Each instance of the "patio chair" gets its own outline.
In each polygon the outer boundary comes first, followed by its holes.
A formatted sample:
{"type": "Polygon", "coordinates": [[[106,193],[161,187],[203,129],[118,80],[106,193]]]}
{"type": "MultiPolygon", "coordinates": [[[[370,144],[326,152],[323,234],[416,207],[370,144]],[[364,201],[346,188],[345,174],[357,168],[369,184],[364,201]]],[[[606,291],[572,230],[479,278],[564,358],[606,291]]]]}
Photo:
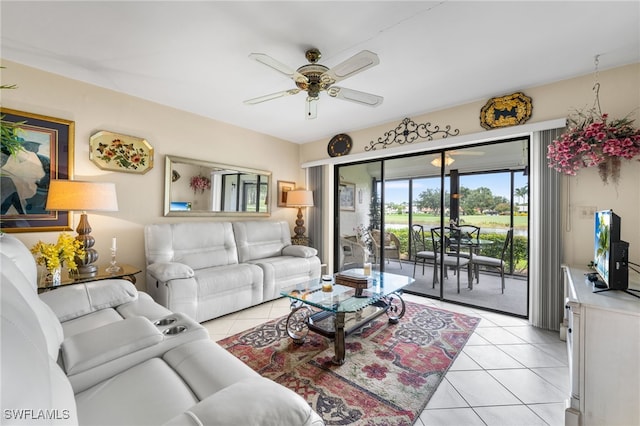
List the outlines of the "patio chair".
{"type": "MultiPolygon", "coordinates": [[[[424,276],[425,263],[429,263],[434,265],[434,271],[437,270],[436,253],[428,249],[424,236],[424,230],[422,225],[414,224],[411,229],[411,239],[413,246],[414,265],[413,276],[415,279],[415,273],[417,264],[420,260],[422,264],[422,273],[424,276]]],[[[437,272],[434,272],[434,278],[437,276],[437,272]]],[[[435,288],[435,280],[433,286],[435,288]]]]}
{"type": "Polygon", "coordinates": [[[497,269],[500,271],[502,291],[502,294],[504,294],[505,285],[504,272],[506,264],[505,258],[507,254],[507,250],[513,239],[513,228],[510,228],[507,232],[504,244],[502,250],[500,258],[496,258],[487,256],[474,255],[471,260],[474,266],[483,266],[497,269]]]}
{"type": "MultiPolygon", "coordinates": [[[[479,243],[480,227],[473,225],[461,225],[451,229],[451,235],[457,237],[461,237],[460,251],[459,252],[462,257],[471,257],[471,252],[477,250],[479,243]]],[[[455,252],[458,247],[454,244],[449,244],[446,250],[455,252]]]]}
{"type": "Polygon", "coordinates": [[[340,250],[341,248],[340,257],[341,262],[340,265],[340,271],[345,270],[348,266],[349,268],[362,267],[366,261],[368,254],[368,252],[366,248],[358,242],[345,237],[340,237],[340,250]]]}
{"type": "Polygon", "coordinates": [[[384,247],[384,256],[388,264],[390,259],[397,259],[400,265],[400,269],[402,269],[402,263],[400,259],[400,242],[396,235],[390,232],[384,232],[384,241],[381,242],[381,230],[372,229],[369,233],[374,246],[374,260],[376,259],[380,252],[381,247],[384,247]]]}
{"type": "MultiPolygon", "coordinates": [[[[460,254],[460,238],[454,239],[450,239],[450,228],[446,227],[443,229],[439,227],[435,228],[431,228],[432,242],[434,249],[434,251],[437,255],[441,249],[441,244],[450,245],[453,251],[446,253],[440,262],[440,255],[436,258],[445,270],[448,268],[455,271],[457,279],[457,293],[460,293],[460,273],[462,268],[467,268],[468,286],[469,289],[473,289],[472,272],[472,264],[470,258],[461,256],[460,254]]],[[[434,286],[437,279],[434,267],[434,286]]]]}

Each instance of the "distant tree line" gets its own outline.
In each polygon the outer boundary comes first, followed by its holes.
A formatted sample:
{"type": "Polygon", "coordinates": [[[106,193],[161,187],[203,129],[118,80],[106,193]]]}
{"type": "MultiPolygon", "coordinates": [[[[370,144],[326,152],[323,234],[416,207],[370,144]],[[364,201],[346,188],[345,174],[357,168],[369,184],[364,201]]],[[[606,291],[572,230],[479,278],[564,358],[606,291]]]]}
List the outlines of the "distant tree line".
{"type": "MultiPolygon", "coordinates": [[[[461,187],[460,192],[461,196],[459,200],[460,209],[462,213],[467,215],[482,214],[487,211],[491,211],[499,213],[508,212],[510,209],[510,201],[507,197],[493,195],[491,189],[484,187],[473,189],[461,187]]],[[[441,214],[441,193],[440,189],[430,189],[420,193],[414,202],[418,211],[427,212],[436,215],[441,214]]],[[[388,203],[387,207],[400,213],[402,213],[407,210],[407,203],[398,204],[396,203],[388,203]]],[[[528,184],[523,187],[515,189],[515,195],[524,201],[528,193],[528,184]]],[[[450,206],[450,199],[449,192],[445,191],[444,206],[446,211],[450,206]]]]}

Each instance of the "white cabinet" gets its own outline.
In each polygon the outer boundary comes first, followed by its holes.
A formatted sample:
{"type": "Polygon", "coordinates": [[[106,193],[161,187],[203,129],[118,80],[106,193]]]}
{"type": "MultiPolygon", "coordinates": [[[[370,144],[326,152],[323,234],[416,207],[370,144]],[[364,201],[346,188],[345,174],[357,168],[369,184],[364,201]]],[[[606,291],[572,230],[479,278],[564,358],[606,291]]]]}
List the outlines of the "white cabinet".
{"type": "MultiPolygon", "coordinates": [[[[585,278],[586,270],[563,266],[566,303],[565,327],[568,352],[571,392],[565,413],[565,425],[602,426],[640,426],[640,298],[620,291],[610,291],[599,293],[593,293],[593,286],[585,278]]],[[[636,274],[630,271],[630,288],[640,289],[636,274]]]]}

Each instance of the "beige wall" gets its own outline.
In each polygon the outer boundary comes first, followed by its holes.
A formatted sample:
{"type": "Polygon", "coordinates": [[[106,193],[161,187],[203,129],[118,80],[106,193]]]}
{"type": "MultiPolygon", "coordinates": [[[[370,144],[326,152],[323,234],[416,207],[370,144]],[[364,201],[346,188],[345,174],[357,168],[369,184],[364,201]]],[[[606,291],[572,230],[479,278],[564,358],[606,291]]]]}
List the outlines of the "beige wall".
{"type": "MultiPolygon", "coordinates": [[[[593,221],[592,217],[584,218],[581,214],[585,207],[594,207],[598,209],[614,209],[622,218],[622,237],[630,243],[631,260],[640,264],[640,161],[625,161],[619,186],[606,185],[601,182],[595,169],[583,169],[578,176],[563,178],[565,208],[561,213],[563,221],[563,263],[586,265],[593,256],[593,221]]],[[[532,98],[533,107],[532,116],[527,124],[562,118],[577,109],[591,108],[594,104],[594,75],[588,75],[538,87],[519,89],[532,98]]],[[[599,72],[601,110],[615,118],[629,117],[636,119],[636,126],[640,126],[640,63],[599,72]]],[[[479,122],[479,113],[486,100],[476,102],[409,118],[418,123],[428,122],[441,127],[447,125],[460,130],[461,135],[477,134],[480,139],[484,131],[479,122]]],[[[353,140],[353,147],[350,154],[364,153],[367,146],[395,127],[404,117],[399,117],[397,121],[366,129],[348,132],[353,140]]],[[[318,141],[301,146],[301,163],[311,163],[325,158],[328,139],[318,141]]],[[[428,150],[429,141],[413,145],[424,145],[428,150]]],[[[492,94],[500,97],[512,92],[492,94]]]]}
{"type": "MultiPolygon", "coordinates": [[[[251,131],[77,81],[72,80],[3,60],[2,84],[17,84],[18,90],[2,90],[2,107],[75,121],[75,157],[74,180],[95,180],[115,182],[120,211],[112,213],[88,213],[96,242],[95,246],[103,261],[107,262],[112,236],[118,237],[118,260],[141,267],[145,265],[143,235],[144,224],[182,221],[186,218],[164,218],[163,213],[164,181],[164,162],[166,154],[272,171],[273,190],[270,197],[276,200],[276,180],[293,181],[304,187],[304,176],[299,166],[299,145],[251,131]],[[102,171],[89,160],[89,137],[100,129],[145,138],[155,149],[155,167],[144,175],[102,171]]],[[[30,247],[39,240],[52,242],[57,238],[58,232],[14,234],[30,247]]],[[[294,225],[296,209],[278,208],[274,201],[270,219],[287,221],[294,225]]],[[[144,289],[144,274],[138,274],[138,288],[144,289]]],[[[73,228],[77,226],[79,215],[75,214],[73,228]]],[[[190,222],[209,218],[189,218],[190,222]]],[[[215,218],[212,220],[228,220],[229,218],[215,218]]]]}
{"type": "MultiPolygon", "coordinates": [[[[2,80],[4,84],[15,83],[20,87],[16,90],[3,90],[2,105],[9,108],[71,120],[75,122],[75,179],[102,180],[116,183],[120,212],[105,214],[89,214],[97,249],[105,261],[112,235],[128,244],[119,244],[119,259],[142,267],[144,263],[143,226],[148,223],[179,221],[183,218],[166,218],[162,216],[164,181],[164,156],[170,154],[273,171],[274,190],[271,195],[274,200],[277,180],[294,181],[304,187],[304,175],[298,166],[303,163],[327,158],[326,147],[328,139],[301,146],[209,119],[9,62],[3,60],[2,80]],[[155,149],[155,167],[145,175],[100,171],[89,159],[88,137],[100,129],[146,138],[155,149]]],[[[640,162],[629,162],[623,166],[621,185],[602,185],[595,170],[582,170],[578,176],[564,179],[566,209],[562,213],[565,226],[564,262],[584,264],[592,257],[592,221],[579,217],[583,207],[612,208],[623,217],[623,237],[631,243],[631,259],[640,264],[640,162]]],[[[589,75],[539,87],[520,89],[533,99],[533,113],[529,123],[564,117],[573,109],[593,106],[593,76],[589,75]]],[[[614,117],[622,117],[632,112],[637,119],[640,107],[640,63],[600,72],[600,97],[602,109],[614,117]]],[[[478,121],[480,109],[486,100],[476,102],[409,118],[417,122],[430,122],[436,125],[450,125],[465,134],[484,132],[478,121]]],[[[402,117],[395,122],[349,133],[355,143],[351,153],[364,153],[364,147],[398,124],[402,117]]],[[[16,235],[30,246],[40,239],[53,241],[58,233],[25,233],[16,235]]],[[[272,218],[294,222],[295,210],[279,208],[272,202],[272,218]]],[[[144,279],[141,273],[138,287],[143,289],[144,279]]],[[[208,220],[203,217],[188,220],[208,220]]],[[[501,96],[512,91],[492,95],[501,96]]],[[[77,225],[77,214],[73,226],[77,225]]]]}

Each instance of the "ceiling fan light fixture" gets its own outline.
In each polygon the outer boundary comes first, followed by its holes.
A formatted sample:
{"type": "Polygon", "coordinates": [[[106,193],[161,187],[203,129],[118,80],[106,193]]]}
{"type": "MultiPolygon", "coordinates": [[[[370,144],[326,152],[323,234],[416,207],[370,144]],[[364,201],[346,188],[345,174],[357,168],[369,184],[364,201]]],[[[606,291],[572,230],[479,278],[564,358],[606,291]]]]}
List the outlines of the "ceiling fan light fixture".
{"type": "MultiPolygon", "coordinates": [[[[441,167],[442,165],[441,158],[442,157],[438,156],[431,161],[431,164],[436,167],[441,167]]],[[[446,154],[445,159],[445,166],[450,166],[455,160],[454,158],[446,154]]]]}

